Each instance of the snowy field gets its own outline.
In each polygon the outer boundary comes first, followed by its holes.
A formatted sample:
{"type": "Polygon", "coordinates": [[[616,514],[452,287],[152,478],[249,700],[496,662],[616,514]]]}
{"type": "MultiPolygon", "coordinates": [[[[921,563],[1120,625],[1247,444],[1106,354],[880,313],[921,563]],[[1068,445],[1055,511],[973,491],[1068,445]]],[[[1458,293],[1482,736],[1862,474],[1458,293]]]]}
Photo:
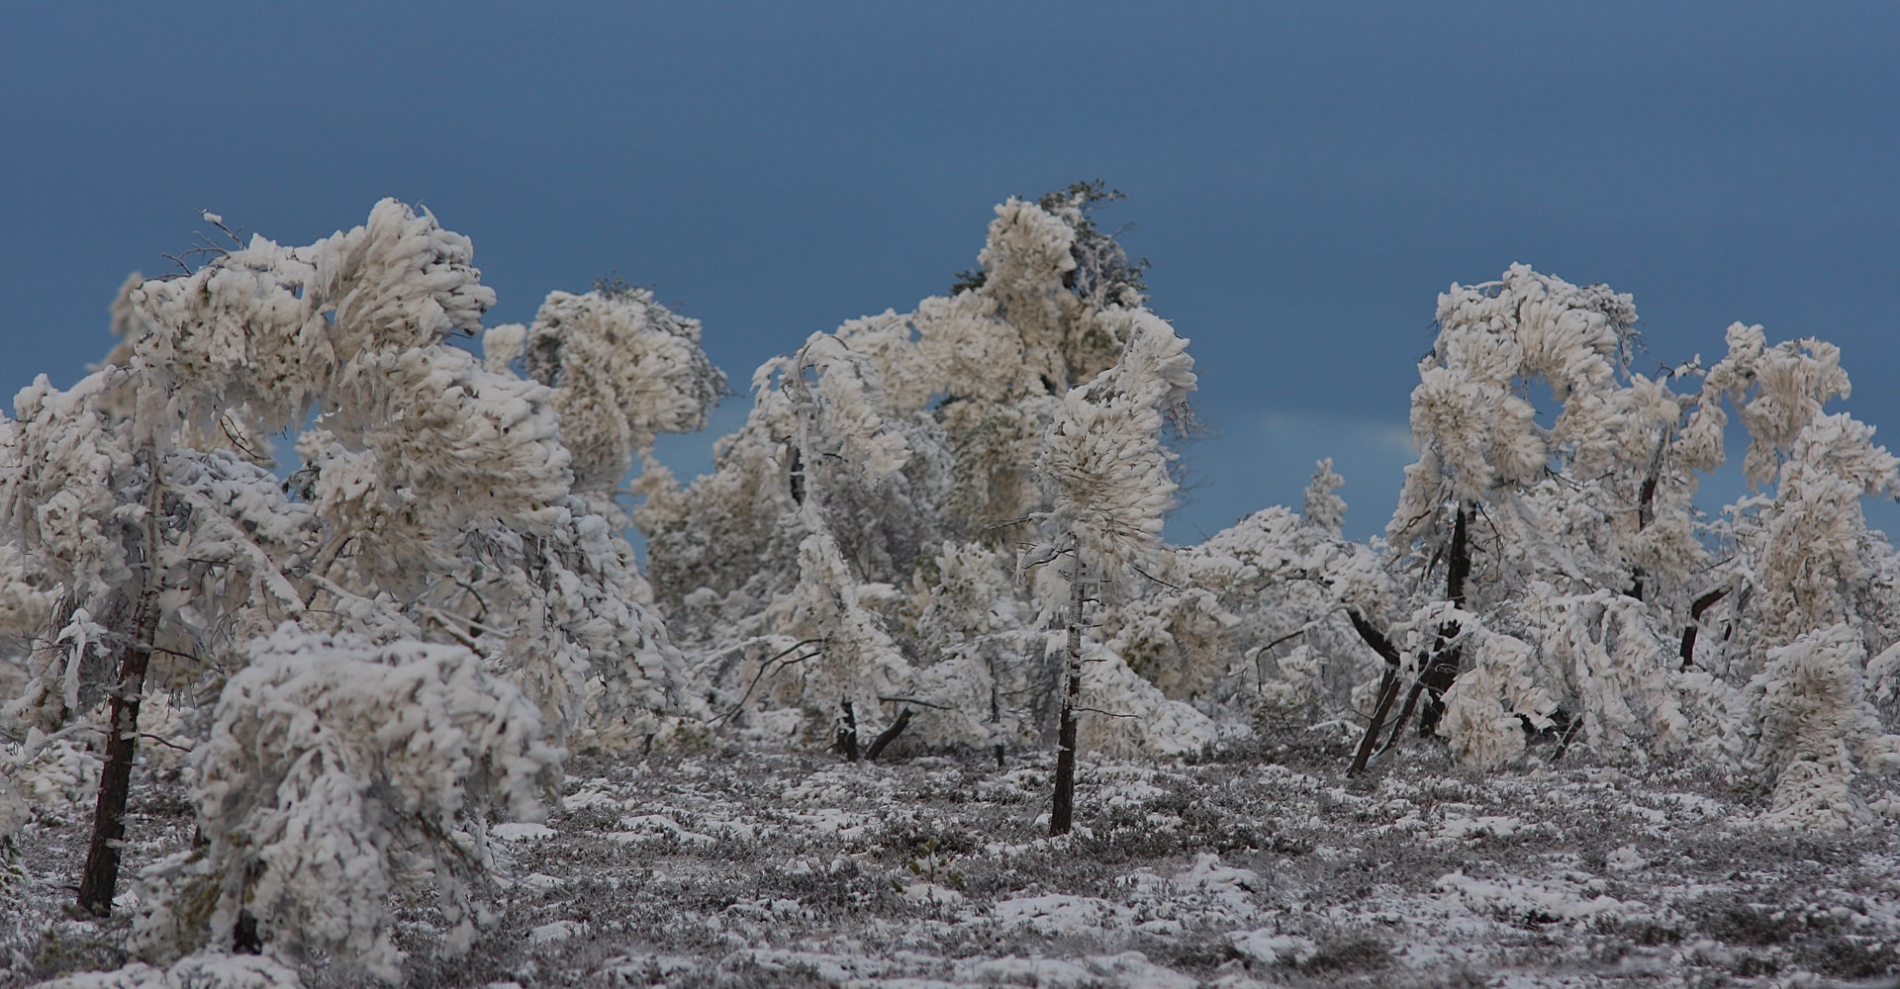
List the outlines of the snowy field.
{"type": "MultiPolygon", "coordinates": [[[[560,808],[545,822],[495,826],[504,879],[490,894],[498,916],[466,957],[444,961],[432,896],[403,904],[401,936],[410,986],[1054,986],[1758,986],[1868,984],[1900,962],[1900,884],[1890,823],[1830,836],[1762,827],[1766,788],[1686,770],[1544,769],[1541,744],[1522,770],[1480,776],[1449,766],[1438,743],[1411,742],[1359,780],[1343,779],[1351,739],[1337,728],[1226,746],[1199,763],[1083,761],[1074,836],[1045,838],[1050,760],[995,762],[899,752],[876,764],[744,744],[630,765],[575,759],[560,808]]],[[[113,968],[129,922],[71,920],[71,889],[83,852],[87,808],[40,804],[22,833],[3,934],[11,987],[78,969],[113,968]]],[[[134,797],[129,872],[191,840],[191,820],[175,789],[145,784],[134,797]]],[[[361,975],[319,964],[317,984],[356,985],[361,975]]]]}

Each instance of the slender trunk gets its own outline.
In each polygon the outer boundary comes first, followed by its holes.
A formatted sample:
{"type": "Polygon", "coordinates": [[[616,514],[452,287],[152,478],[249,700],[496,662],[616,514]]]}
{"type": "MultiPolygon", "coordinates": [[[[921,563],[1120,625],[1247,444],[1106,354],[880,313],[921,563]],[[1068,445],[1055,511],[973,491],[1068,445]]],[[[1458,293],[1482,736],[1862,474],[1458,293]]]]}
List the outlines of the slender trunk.
{"type": "MultiPolygon", "coordinates": [[[[1447,644],[1460,635],[1460,628],[1456,622],[1447,622],[1438,629],[1432,653],[1428,656],[1421,654],[1418,678],[1414,680],[1382,752],[1396,746],[1406,725],[1424,700],[1424,709],[1420,713],[1419,733],[1421,737],[1429,735],[1442,715],[1442,696],[1454,682],[1461,663],[1461,648],[1448,648],[1447,644]]],[[[1466,584],[1471,569],[1468,545],[1468,511],[1462,504],[1457,513],[1447,560],[1446,599],[1455,607],[1462,609],[1466,603],[1466,584]]]]}
{"type": "MultiPolygon", "coordinates": [[[[1668,448],[1669,432],[1665,429],[1644,479],[1639,488],[1638,501],[1638,532],[1645,530],[1654,520],[1654,499],[1658,487],[1664,456],[1668,448]]],[[[1631,574],[1632,580],[1628,595],[1640,601],[1646,598],[1646,571],[1641,567],[1634,567],[1631,574]]]]}
{"type": "MultiPolygon", "coordinates": [[[[1426,710],[1431,713],[1431,704],[1448,688],[1456,672],[1460,658],[1458,649],[1431,654],[1419,654],[1420,671],[1393,726],[1391,734],[1381,751],[1389,750],[1397,744],[1407,723],[1418,708],[1420,700],[1428,696],[1426,691],[1431,690],[1426,710]]],[[[1431,732],[1422,713],[1419,734],[1424,737],[1431,732]]],[[[1438,643],[1442,647],[1444,640],[1442,632],[1438,643]]],[[[1452,635],[1456,635],[1456,626],[1452,626],[1452,635]]]]}
{"type": "Polygon", "coordinates": [[[912,710],[906,706],[887,728],[876,737],[864,754],[865,761],[875,761],[887,746],[903,733],[913,716],[912,710]]]}
{"type": "Polygon", "coordinates": [[[1374,711],[1347,775],[1355,776],[1366,768],[1374,746],[1399,689],[1398,672],[1401,662],[1399,653],[1387,637],[1355,610],[1347,609],[1348,618],[1361,637],[1387,664],[1381,683],[1374,711]]]}
{"type": "MultiPolygon", "coordinates": [[[[990,699],[992,731],[996,732],[995,737],[1000,738],[1000,700],[993,653],[986,650],[986,659],[991,679],[990,699]]],[[[1005,745],[999,740],[992,747],[998,770],[1005,766],[1005,745]]]]}
{"type": "Polygon", "coordinates": [[[1468,525],[1469,511],[1461,504],[1456,515],[1447,571],[1447,598],[1456,608],[1463,609],[1466,604],[1466,584],[1471,570],[1471,560],[1469,550],[1468,525]]]}
{"type": "MultiPolygon", "coordinates": [[[[1454,621],[1439,628],[1432,661],[1422,670],[1419,683],[1414,689],[1415,693],[1422,688],[1424,692],[1423,707],[1419,715],[1419,735],[1423,737],[1431,734],[1444,711],[1443,695],[1452,685],[1461,669],[1462,647],[1448,647],[1447,643],[1456,638],[1462,631],[1454,621]]],[[[1447,599],[1454,607],[1463,610],[1467,603],[1466,585],[1471,571],[1468,530],[1471,511],[1469,506],[1461,504],[1457,512],[1448,563],[1447,582],[1447,599]]]]}
{"type": "Polygon", "coordinates": [[[856,721],[852,702],[846,699],[841,702],[843,722],[837,730],[836,746],[848,761],[855,762],[859,760],[859,752],[856,721]]]}
{"type": "Polygon", "coordinates": [[[1082,611],[1084,603],[1084,574],[1079,549],[1072,550],[1073,555],[1067,648],[1066,681],[1060,713],[1058,737],[1058,751],[1053,802],[1050,820],[1050,835],[1055,836],[1069,833],[1072,828],[1074,781],[1077,739],[1076,715],[1079,703],[1082,668],[1082,611]]]}
{"type": "Polygon", "coordinates": [[[1731,588],[1723,587],[1708,592],[1697,598],[1692,604],[1690,611],[1690,622],[1686,625],[1682,635],[1679,650],[1682,671],[1687,671],[1693,664],[1695,646],[1698,635],[1699,624],[1703,613],[1726,596],[1731,588]]]}
{"type": "Polygon", "coordinates": [[[121,649],[118,681],[112,692],[108,732],[91,837],[78,893],[79,910],[95,916],[109,916],[115,894],[125,830],[124,819],[138,735],[137,723],[142,693],[159,617],[158,516],[162,503],[162,467],[155,449],[148,449],[147,459],[150,472],[144,530],[144,574],[128,640],[121,649]]]}
{"type": "Polygon", "coordinates": [[[1354,776],[1365,770],[1378,735],[1397,695],[1399,686],[1396,666],[1388,666],[1383,675],[1377,702],[1371,719],[1363,736],[1347,775],[1354,776]]]}
{"type": "Polygon", "coordinates": [[[1564,757],[1583,725],[1583,717],[1579,715],[1573,715],[1563,734],[1557,747],[1550,759],[1550,764],[1554,765],[1564,757]]]}

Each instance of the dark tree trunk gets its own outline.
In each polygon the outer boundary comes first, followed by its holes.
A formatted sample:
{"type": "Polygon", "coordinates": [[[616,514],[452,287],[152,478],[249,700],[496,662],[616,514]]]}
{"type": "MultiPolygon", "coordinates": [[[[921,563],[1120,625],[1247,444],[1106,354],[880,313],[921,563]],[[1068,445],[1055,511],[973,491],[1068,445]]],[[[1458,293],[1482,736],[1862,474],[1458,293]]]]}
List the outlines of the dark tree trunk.
{"type": "MultiPolygon", "coordinates": [[[[1419,733],[1422,737],[1430,734],[1443,714],[1444,706],[1442,697],[1455,681],[1461,667],[1462,649],[1446,645],[1462,631],[1455,622],[1439,628],[1433,658],[1421,672],[1420,679],[1413,689],[1414,698],[1423,691],[1423,706],[1419,718],[1419,733]]],[[[1470,516],[1470,508],[1462,503],[1457,511],[1448,562],[1446,598],[1455,608],[1464,609],[1467,603],[1467,585],[1471,568],[1468,531],[1470,516]]]]}
{"type": "Polygon", "coordinates": [[[1447,579],[1447,599],[1456,607],[1462,609],[1466,606],[1466,586],[1471,567],[1468,539],[1468,510],[1462,504],[1457,511],[1448,562],[1447,579]]]}
{"type": "Polygon", "coordinates": [[[1708,592],[1697,598],[1692,604],[1690,611],[1690,622],[1686,625],[1682,635],[1679,650],[1682,671],[1688,670],[1693,664],[1694,652],[1701,616],[1711,607],[1729,593],[1730,588],[1722,587],[1708,592]]]}
{"type": "MultiPolygon", "coordinates": [[[[1396,743],[1399,733],[1415,702],[1422,699],[1424,703],[1419,715],[1418,735],[1425,738],[1432,734],[1444,711],[1443,696],[1452,686],[1461,667],[1462,647],[1452,647],[1438,652],[1426,664],[1408,699],[1406,707],[1388,745],[1396,743]]],[[[1450,629],[1450,636],[1458,635],[1458,629],[1454,624],[1450,629]]]]}
{"type": "Polygon", "coordinates": [[[1562,759],[1583,726],[1583,716],[1576,715],[1571,718],[1562,735],[1559,743],[1550,760],[1550,764],[1554,765],[1562,759]]]}
{"type": "Polygon", "coordinates": [[[1347,609],[1349,619],[1360,636],[1387,664],[1381,683],[1377,702],[1347,775],[1356,775],[1365,769],[1399,688],[1398,673],[1401,663],[1400,654],[1387,637],[1355,610],[1347,609]]]}
{"type": "MultiPolygon", "coordinates": [[[[1428,656],[1421,654],[1419,675],[1413,683],[1385,745],[1380,751],[1390,750],[1397,744],[1407,723],[1423,701],[1418,730],[1421,737],[1428,736],[1435,727],[1443,712],[1442,696],[1454,682],[1461,665],[1462,649],[1448,646],[1461,632],[1456,622],[1449,622],[1438,629],[1433,652],[1428,656]]],[[[1456,516],[1453,536],[1447,559],[1446,598],[1453,606],[1462,609],[1466,603],[1466,584],[1471,570],[1468,543],[1468,510],[1461,505],[1456,516]]]]}
{"type": "Polygon", "coordinates": [[[848,761],[855,762],[859,760],[859,752],[856,720],[851,700],[846,699],[841,702],[843,721],[837,730],[836,746],[848,761]]]}
{"type": "MultiPolygon", "coordinates": [[[[993,729],[1000,726],[1000,702],[998,681],[994,665],[993,655],[986,650],[986,661],[989,665],[991,678],[991,722],[993,729]]],[[[992,747],[998,770],[1005,766],[1005,745],[999,741],[992,747]]],[[[997,737],[1002,737],[999,730],[997,737]]]]}
{"type": "Polygon", "coordinates": [[[1076,719],[1082,671],[1081,644],[1084,597],[1084,574],[1078,547],[1074,552],[1072,569],[1066,666],[1066,680],[1060,714],[1058,734],[1058,752],[1050,826],[1050,836],[1067,834],[1072,830],[1073,800],[1077,737],[1076,719]]]}
{"type": "MultiPolygon", "coordinates": [[[[1638,501],[1638,532],[1645,530],[1654,520],[1654,499],[1659,483],[1664,457],[1669,445],[1669,433],[1666,429],[1639,490],[1638,501]]],[[[1632,568],[1631,586],[1626,593],[1640,601],[1646,598],[1646,573],[1642,567],[1632,568]]]]}
{"type": "Polygon", "coordinates": [[[902,709],[896,719],[882,732],[874,740],[864,754],[866,761],[875,761],[888,745],[901,735],[907,727],[913,715],[912,710],[907,707],[902,709]]]}
{"type": "Polygon", "coordinates": [[[161,464],[155,451],[147,451],[150,473],[144,529],[144,571],[141,590],[132,615],[132,627],[120,653],[118,680],[111,693],[109,724],[92,832],[78,892],[78,906],[84,913],[102,917],[110,914],[115,893],[125,831],[124,818],[138,736],[137,723],[143,689],[159,617],[158,531],[157,518],[162,502],[161,464]]]}

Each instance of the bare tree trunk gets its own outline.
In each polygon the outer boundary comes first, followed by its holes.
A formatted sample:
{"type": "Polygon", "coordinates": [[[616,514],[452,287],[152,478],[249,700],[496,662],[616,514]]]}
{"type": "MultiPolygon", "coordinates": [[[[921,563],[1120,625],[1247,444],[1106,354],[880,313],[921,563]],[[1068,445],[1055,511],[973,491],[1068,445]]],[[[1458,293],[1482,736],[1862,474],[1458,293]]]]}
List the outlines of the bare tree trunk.
{"type": "Polygon", "coordinates": [[[1573,715],[1561,737],[1559,744],[1549,760],[1550,764],[1554,765],[1562,759],[1583,725],[1583,715],[1573,715]]]}
{"type": "MultiPolygon", "coordinates": [[[[1454,622],[1439,628],[1432,658],[1423,669],[1406,707],[1424,691],[1423,706],[1419,714],[1419,736],[1429,736],[1444,712],[1443,694],[1452,686],[1461,668],[1462,647],[1449,645],[1460,633],[1460,627],[1454,622]]],[[[1468,530],[1471,511],[1469,506],[1461,504],[1457,512],[1447,567],[1447,599],[1455,608],[1464,609],[1467,602],[1466,584],[1471,570],[1468,530]]],[[[1400,721],[1401,728],[1406,718],[1402,714],[1400,721]]],[[[1395,742],[1399,731],[1395,729],[1393,737],[1395,742]]]]}
{"type": "Polygon", "coordinates": [[[147,457],[150,472],[144,531],[144,571],[142,587],[134,609],[130,636],[121,649],[118,681],[111,694],[109,727],[90,842],[78,892],[78,906],[83,912],[102,917],[110,914],[119,871],[132,764],[136,757],[137,723],[142,693],[159,617],[158,515],[162,504],[162,466],[155,448],[148,448],[147,457]]]}
{"type": "Polygon", "coordinates": [[[1398,674],[1401,663],[1400,655],[1389,639],[1355,610],[1348,609],[1348,617],[1361,638],[1383,658],[1387,664],[1381,682],[1377,703],[1347,775],[1353,777],[1365,769],[1385,720],[1396,698],[1399,689],[1398,674]]]}
{"type": "Polygon", "coordinates": [[[1730,587],[1721,587],[1704,594],[1693,601],[1690,611],[1690,621],[1685,627],[1680,641],[1679,652],[1682,671],[1687,671],[1693,664],[1699,625],[1702,614],[1729,593],[1730,587]]]}
{"type": "Polygon", "coordinates": [[[859,760],[859,751],[856,720],[852,702],[845,698],[841,703],[843,715],[843,723],[838,727],[836,746],[848,761],[855,762],[859,760]]]}
{"type": "Polygon", "coordinates": [[[902,709],[894,721],[874,739],[863,757],[868,761],[875,761],[888,745],[903,733],[913,716],[912,710],[907,707],[902,709]]]}
{"type": "Polygon", "coordinates": [[[1072,828],[1074,781],[1077,739],[1076,719],[1082,671],[1082,611],[1084,603],[1084,574],[1079,548],[1072,550],[1071,591],[1067,648],[1066,681],[1060,713],[1058,740],[1058,752],[1050,827],[1051,836],[1067,834],[1072,828]]]}
{"type": "MultiPolygon", "coordinates": [[[[1000,708],[999,685],[997,679],[993,653],[986,649],[985,655],[991,679],[990,700],[992,730],[998,732],[996,737],[1000,737],[1000,708]]],[[[1005,745],[999,740],[992,747],[998,770],[1005,767],[1005,745]]]]}
{"type": "MultiPolygon", "coordinates": [[[[1639,488],[1638,503],[1638,532],[1645,530],[1654,520],[1654,499],[1658,486],[1664,458],[1669,446],[1669,430],[1665,428],[1644,479],[1639,488]]],[[[1631,574],[1632,580],[1630,589],[1625,593],[1640,601],[1646,599],[1646,571],[1641,567],[1634,567],[1631,574]]]]}

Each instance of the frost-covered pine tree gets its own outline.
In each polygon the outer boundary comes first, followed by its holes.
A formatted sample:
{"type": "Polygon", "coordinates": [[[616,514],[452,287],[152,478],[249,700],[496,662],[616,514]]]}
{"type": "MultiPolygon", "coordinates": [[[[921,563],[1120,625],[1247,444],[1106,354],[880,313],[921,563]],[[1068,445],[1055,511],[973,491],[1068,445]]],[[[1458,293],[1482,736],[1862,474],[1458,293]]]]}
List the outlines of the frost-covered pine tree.
{"type": "Polygon", "coordinates": [[[1170,548],[1153,581],[1136,582],[1140,592],[1109,597],[1097,614],[1108,647],[1172,700],[1190,702],[1205,713],[1247,716],[1260,731],[1300,728],[1352,711],[1354,693],[1368,674],[1377,674],[1377,657],[1366,657],[1350,615],[1387,625],[1394,595],[1390,580],[1371,547],[1346,541],[1338,534],[1346,504],[1334,493],[1344,481],[1323,460],[1308,489],[1303,517],[1280,506],[1262,509],[1195,545],[1170,548]]]}
{"type": "Polygon", "coordinates": [[[965,275],[953,295],[923,300],[914,312],[856,319],[759,369],[749,421],[717,446],[715,471],[678,492],[656,485],[634,517],[647,535],[656,599],[734,719],[829,741],[842,701],[852,701],[853,719],[873,728],[912,708],[912,735],[929,744],[1015,745],[1054,724],[1052,670],[1024,656],[1040,654],[1035,602],[1013,575],[1011,541],[1033,535],[1030,516],[1050,506],[1032,473],[1066,394],[1115,364],[1136,323],[1153,317],[1140,304],[1139,267],[1090,222],[1090,208],[1107,195],[1096,186],[1081,186],[1036,202],[1012,200],[997,207],[978,271],[965,275]]]}
{"type": "Polygon", "coordinates": [[[1824,823],[1857,813],[1845,795],[1858,766],[1888,767],[1873,698],[1884,695],[1869,660],[1898,638],[1891,548],[1866,533],[1859,498],[1895,491],[1896,463],[1863,424],[1821,408],[1848,388],[1836,347],[1809,339],[1768,347],[1760,327],[1731,326],[1726,357],[1705,370],[1694,362],[1654,380],[1627,370],[1634,310],[1628,298],[1599,287],[1580,288],[1517,266],[1497,283],[1449,291],[1440,301],[1440,337],[1413,397],[1413,426],[1421,448],[1388,531],[1396,573],[1414,600],[1412,617],[1396,628],[1410,640],[1401,675],[1386,682],[1361,754],[1365,755],[1402,679],[1413,679],[1400,725],[1421,693],[1427,702],[1420,728],[1437,727],[1467,764],[1497,766],[1524,750],[1524,728],[1565,728],[1554,759],[1578,736],[1605,758],[1638,759],[1689,752],[1737,768],[1766,767],[1790,783],[1777,791],[1778,818],[1824,823]],[[1773,494],[1745,497],[1706,536],[1724,550],[1711,568],[1692,503],[1698,475],[1722,463],[1730,406],[1750,432],[1744,466],[1751,485],[1773,484],[1773,494]],[[1561,404],[1546,426],[1529,399],[1540,384],[1561,404]],[[1669,383],[1699,376],[1698,388],[1678,394],[1669,383]]]}
{"type": "Polygon", "coordinates": [[[267,943],[278,957],[299,961],[314,949],[345,960],[388,982],[399,982],[401,954],[393,945],[389,902],[405,874],[433,875],[453,952],[467,950],[482,907],[475,895],[493,866],[484,826],[491,811],[533,820],[542,814],[539,796],[559,766],[559,751],[544,743],[539,710],[511,684],[485,674],[480,657],[462,646],[403,641],[378,646],[362,635],[316,635],[289,623],[249,646],[249,662],[222,691],[208,741],[195,753],[192,792],[206,846],[181,853],[145,872],[144,881],[155,893],[137,926],[150,960],[165,961],[208,944],[222,950],[256,951],[267,943]]]}
{"type": "MultiPolygon", "coordinates": [[[[1705,556],[1693,529],[1696,472],[1720,462],[1720,451],[1683,437],[1686,400],[1660,380],[1629,372],[1636,315],[1632,300],[1603,286],[1579,287],[1517,264],[1497,282],[1451,289],[1439,298],[1439,335],[1412,398],[1412,426],[1420,448],[1387,531],[1393,564],[1412,601],[1412,615],[1393,635],[1406,640],[1402,674],[1382,689],[1381,711],[1409,679],[1388,749],[1417,708],[1421,734],[1437,730],[1447,705],[1458,704],[1453,749],[1492,765],[1522,746],[1510,723],[1540,729],[1574,725],[1592,746],[1629,755],[1674,751],[1685,744],[1683,717],[1669,684],[1672,636],[1690,575],[1705,556]],[[1463,682],[1467,643],[1483,653],[1494,674],[1463,682]],[[1545,425],[1531,399],[1546,387],[1559,406],[1545,425]],[[1528,646],[1489,644],[1501,634],[1528,646]],[[1490,745],[1463,733],[1489,732],[1490,745]],[[1536,692],[1505,684],[1537,683],[1536,692]]],[[[1361,754],[1369,753],[1382,719],[1375,715],[1361,754]]]]}
{"type": "Polygon", "coordinates": [[[1337,537],[1341,532],[1347,506],[1343,498],[1339,497],[1336,492],[1344,484],[1344,480],[1334,469],[1333,459],[1329,457],[1318,462],[1315,472],[1304,494],[1302,516],[1308,523],[1316,526],[1337,537]]]}
{"type": "MultiPolygon", "coordinates": [[[[109,365],[64,393],[43,382],[23,392],[4,434],[9,469],[0,479],[13,616],[41,615],[47,623],[28,683],[7,714],[44,731],[91,716],[100,698],[110,698],[105,775],[82,903],[97,912],[111,905],[124,792],[141,698],[161,683],[194,698],[240,676],[255,657],[248,643],[288,620],[306,634],[354,636],[378,648],[404,643],[460,644],[481,659],[470,676],[499,674],[528,697],[554,739],[649,739],[667,719],[695,712],[660,623],[640,605],[631,552],[612,525],[577,495],[551,392],[544,384],[490,371],[447,338],[477,331],[494,294],[480,284],[468,240],[393,201],[380,203],[364,225],[301,248],[254,237],[184,277],[129,283],[114,311],[124,340],[109,365]],[[284,483],[264,469],[256,438],[294,428],[303,465],[284,483]]],[[[400,694],[384,694],[387,718],[404,717],[400,694]]]]}
{"type": "Polygon", "coordinates": [[[1045,520],[1046,539],[1025,557],[1026,564],[1042,564],[1066,555],[1065,662],[1058,731],[1058,753],[1050,827],[1051,835],[1067,834],[1072,828],[1074,779],[1083,684],[1084,612],[1091,582],[1133,579],[1155,564],[1161,548],[1161,528],[1177,487],[1168,470],[1175,457],[1162,440],[1170,415],[1181,421],[1196,380],[1185,344],[1163,320],[1143,312],[1132,319],[1121,360],[1086,385],[1068,392],[1037,463],[1038,475],[1050,491],[1052,507],[1045,520]]]}
{"type": "Polygon", "coordinates": [[[1711,411],[1704,429],[1714,434],[1726,421],[1719,402],[1730,401],[1751,438],[1743,469],[1750,485],[1772,485],[1772,495],[1749,495],[1728,508],[1721,531],[1731,552],[1711,582],[1730,633],[1722,637],[1684,637],[1684,685],[1693,698],[1710,757],[1773,774],[1775,819],[1802,826],[1841,827],[1866,817],[1851,783],[1862,771],[1891,772],[1900,740],[1884,733],[1877,701],[1892,703],[1891,648],[1900,638],[1900,572],[1891,545],[1867,528],[1860,499],[1900,491],[1900,461],[1873,442],[1873,429],[1845,414],[1825,414],[1824,404],[1851,391],[1838,347],[1806,338],[1768,346],[1762,327],[1737,324],[1727,330],[1728,354],[1705,375],[1702,407],[1711,411]]]}
{"type": "Polygon", "coordinates": [[[1256,512],[1198,544],[1171,548],[1153,582],[1136,582],[1139,593],[1110,597],[1096,613],[1107,647],[1172,700],[1187,702],[1210,714],[1240,715],[1269,733],[1353,715],[1360,706],[1365,679],[1382,675],[1382,656],[1366,652],[1355,624],[1382,628],[1391,624],[1395,595],[1393,582],[1371,546],[1350,542],[1280,506],[1256,512]]]}
{"type": "MultiPolygon", "coordinates": [[[[24,566],[14,577],[26,586],[15,593],[52,598],[29,663],[31,678],[6,709],[7,719],[33,732],[56,734],[93,724],[102,703],[104,742],[91,848],[80,886],[81,907],[100,914],[110,909],[116,883],[125,805],[143,701],[150,690],[163,687],[191,692],[227,671],[222,651],[280,620],[303,615],[309,603],[283,572],[281,564],[317,547],[321,535],[313,512],[285,500],[275,476],[225,450],[206,452],[176,445],[159,397],[167,394],[163,383],[146,380],[133,369],[108,368],[59,393],[42,380],[20,394],[7,437],[10,469],[0,484],[6,531],[24,566]],[[132,415],[122,419],[111,411],[115,390],[131,392],[132,415]]],[[[373,607],[372,601],[338,599],[343,607],[373,607]]]]}

